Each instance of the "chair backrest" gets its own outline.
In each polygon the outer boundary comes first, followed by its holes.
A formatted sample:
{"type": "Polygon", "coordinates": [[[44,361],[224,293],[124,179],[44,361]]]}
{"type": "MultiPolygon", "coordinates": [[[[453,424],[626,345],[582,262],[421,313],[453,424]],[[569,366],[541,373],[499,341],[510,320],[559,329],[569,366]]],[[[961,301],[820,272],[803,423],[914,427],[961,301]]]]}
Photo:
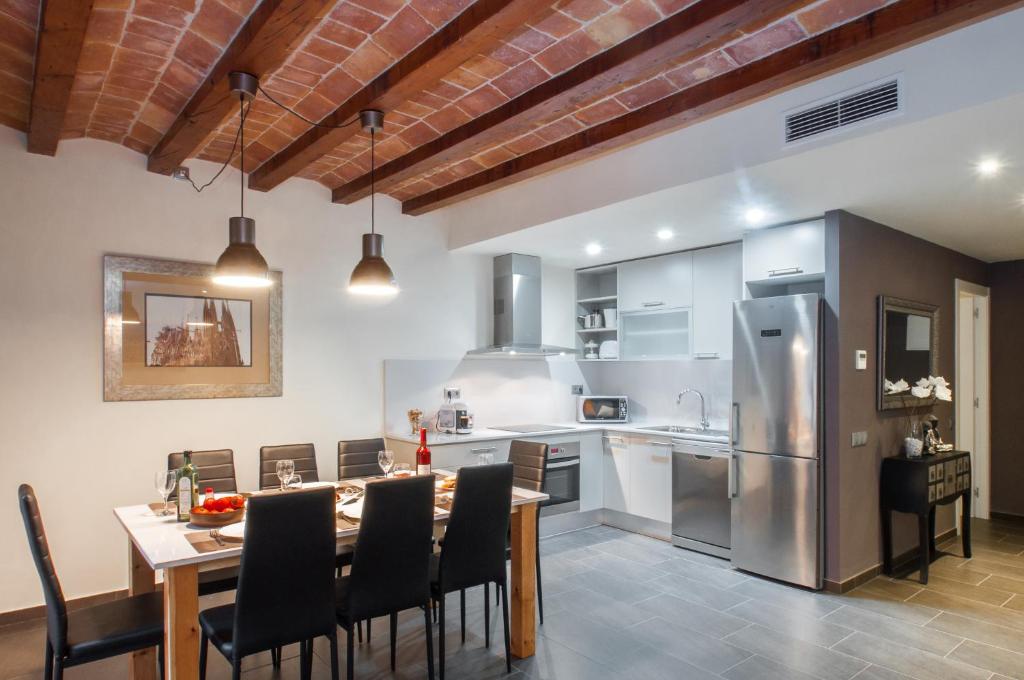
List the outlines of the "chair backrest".
{"type": "Polygon", "coordinates": [[[338,442],[338,480],[359,477],[379,476],[383,474],[378,464],[377,456],[378,452],[386,448],[384,438],[373,438],[357,440],[344,440],[338,442]]]}
{"type": "Polygon", "coordinates": [[[434,498],[434,477],[429,475],[374,481],[366,484],[364,502],[350,576],[348,612],[353,621],[424,605],[429,600],[429,564],[431,552],[434,498]]]}
{"type": "Polygon", "coordinates": [[[279,488],[280,482],[276,470],[276,465],[279,460],[292,459],[295,465],[295,472],[300,474],[303,482],[319,482],[314,445],[312,443],[304,444],[281,445],[275,446],[264,446],[260,448],[260,474],[259,479],[260,489],[279,488]]]}
{"type": "MultiPolygon", "coordinates": [[[[192,461],[198,472],[200,487],[199,491],[201,494],[205,487],[212,487],[216,493],[232,493],[237,492],[237,485],[233,457],[233,452],[230,448],[220,450],[192,451],[192,461]]],[[[184,452],[179,452],[168,454],[168,470],[176,470],[184,467],[184,452]]]]}
{"type": "Polygon", "coordinates": [[[512,440],[510,447],[509,461],[514,465],[514,486],[537,492],[543,491],[545,479],[545,474],[549,451],[548,444],[521,440],[512,440]]]}
{"type": "Polygon", "coordinates": [[[445,593],[490,582],[505,582],[506,542],[510,519],[513,479],[513,465],[509,463],[463,467],[458,470],[453,502],[440,558],[440,579],[445,593]]]}
{"type": "Polygon", "coordinates": [[[237,658],[274,647],[324,635],[335,629],[335,578],[336,530],[334,489],[326,488],[254,496],[249,499],[237,589],[233,639],[237,658]]]}
{"type": "Polygon", "coordinates": [[[47,614],[47,633],[56,653],[60,655],[65,654],[67,639],[67,609],[61,586],[54,567],[36,497],[33,488],[27,484],[21,484],[18,491],[20,508],[24,523],[32,556],[42,584],[47,614]]]}

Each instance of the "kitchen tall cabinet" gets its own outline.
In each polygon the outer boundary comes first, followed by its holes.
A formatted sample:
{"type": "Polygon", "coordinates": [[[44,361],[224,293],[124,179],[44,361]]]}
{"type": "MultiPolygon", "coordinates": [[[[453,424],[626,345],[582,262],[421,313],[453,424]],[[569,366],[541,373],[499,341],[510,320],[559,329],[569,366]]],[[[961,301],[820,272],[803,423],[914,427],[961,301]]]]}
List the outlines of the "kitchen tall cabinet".
{"type": "Polygon", "coordinates": [[[732,337],[733,302],[742,299],[743,278],[742,265],[742,243],[734,243],[693,251],[693,261],[692,356],[696,359],[731,359],[732,337]]]}

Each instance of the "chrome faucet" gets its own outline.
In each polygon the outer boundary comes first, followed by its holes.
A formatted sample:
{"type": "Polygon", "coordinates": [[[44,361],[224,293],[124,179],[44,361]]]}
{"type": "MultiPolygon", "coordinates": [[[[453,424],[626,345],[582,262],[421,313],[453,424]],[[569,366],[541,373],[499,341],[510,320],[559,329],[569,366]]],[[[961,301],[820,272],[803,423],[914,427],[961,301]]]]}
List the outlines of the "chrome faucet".
{"type": "Polygon", "coordinates": [[[688,388],[682,391],[678,394],[676,403],[679,405],[684,395],[691,393],[695,394],[700,398],[701,409],[700,430],[708,430],[710,427],[710,422],[707,416],[705,399],[703,394],[699,390],[688,388]]]}

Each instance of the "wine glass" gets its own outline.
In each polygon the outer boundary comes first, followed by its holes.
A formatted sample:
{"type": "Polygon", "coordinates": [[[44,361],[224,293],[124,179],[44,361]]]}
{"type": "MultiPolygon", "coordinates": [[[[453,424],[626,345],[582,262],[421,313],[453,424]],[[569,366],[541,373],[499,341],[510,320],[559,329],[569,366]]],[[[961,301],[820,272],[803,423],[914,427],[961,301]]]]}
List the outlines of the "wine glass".
{"type": "Polygon", "coordinates": [[[413,472],[409,463],[395,463],[393,469],[393,476],[398,477],[408,477],[413,475],[413,472]]]}
{"type": "Polygon", "coordinates": [[[280,481],[282,491],[286,489],[286,484],[290,478],[294,474],[295,468],[294,461],[290,459],[278,460],[276,466],[276,473],[280,481]]]}
{"type": "Polygon", "coordinates": [[[389,476],[390,471],[394,464],[394,454],[392,450],[382,450],[378,452],[378,464],[383,471],[386,478],[389,476]]]}
{"type": "Polygon", "coordinates": [[[302,489],[302,479],[300,473],[293,473],[287,478],[286,483],[287,488],[292,489],[302,489]]]}
{"type": "Polygon", "coordinates": [[[154,485],[157,491],[162,497],[164,504],[164,509],[160,514],[164,516],[172,513],[168,507],[168,498],[175,489],[177,485],[177,471],[162,469],[157,471],[154,477],[154,485]]]}
{"type": "Polygon", "coordinates": [[[478,454],[477,459],[477,465],[490,465],[494,463],[494,454],[489,452],[485,452],[478,454]]]}

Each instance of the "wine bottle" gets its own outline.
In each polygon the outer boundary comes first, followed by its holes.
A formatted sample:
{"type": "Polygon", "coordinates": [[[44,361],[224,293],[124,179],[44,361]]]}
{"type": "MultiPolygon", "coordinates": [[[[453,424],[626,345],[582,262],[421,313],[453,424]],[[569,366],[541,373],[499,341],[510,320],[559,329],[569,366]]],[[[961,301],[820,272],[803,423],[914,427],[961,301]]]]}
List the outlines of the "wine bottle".
{"type": "Polygon", "coordinates": [[[417,471],[417,475],[427,475],[431,474],[431,453],[427,443],[427,428],[420,428],[420,445],[416,452],[417,471]]]}
{"type": "Polygon", "coordinates": [[[192,451],[184,451],[184,465],[179,472],[178,487],[178,521],[189,522],[191,509],[198,504],[198,472],[191,461],[192,451]]]}

